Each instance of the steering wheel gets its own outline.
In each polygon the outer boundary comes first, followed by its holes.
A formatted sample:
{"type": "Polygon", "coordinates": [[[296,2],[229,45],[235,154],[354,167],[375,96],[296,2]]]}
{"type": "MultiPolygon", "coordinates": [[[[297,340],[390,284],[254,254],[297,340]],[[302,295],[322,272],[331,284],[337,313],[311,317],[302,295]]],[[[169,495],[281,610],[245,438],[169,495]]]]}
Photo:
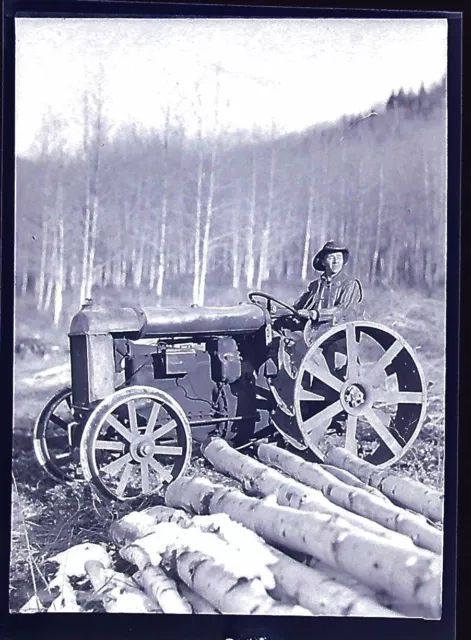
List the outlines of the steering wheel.
{"type": "Polygon", "coordinates": [[[248,293],[248,297],[250,301],[256,303],[255,298],[262,298],[268,301],[268,302],[272,302],[283,307],[289,311],[298,318],[302,320],[306,320],[305,316],[301,315],[295,308],[290,305],[264,292],[253,291],[248,293]]]}

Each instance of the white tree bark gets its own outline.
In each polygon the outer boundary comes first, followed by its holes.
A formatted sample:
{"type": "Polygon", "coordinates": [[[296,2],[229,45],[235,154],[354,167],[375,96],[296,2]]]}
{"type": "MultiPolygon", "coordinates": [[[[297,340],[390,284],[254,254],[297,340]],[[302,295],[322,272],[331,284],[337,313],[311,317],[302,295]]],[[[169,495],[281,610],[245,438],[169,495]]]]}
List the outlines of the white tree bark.
{"type": "Polygon", "coordinates": [[[402,601],[414,603],[425,608],[432,617],[441,617],[441,562],[436,554],[413,547],[398,546],[392,541],[338,521],[335,516],[303,512],[245,496],[238,491],[198,478],[181,478],[168,486],[165,501],[170,506],[182,508],[198,513],[226,513],[233,519],[249,528],[272,544],[317,557],[331,566],[346,571],[363,583],[377,591],[383,590],[402,601]]]}

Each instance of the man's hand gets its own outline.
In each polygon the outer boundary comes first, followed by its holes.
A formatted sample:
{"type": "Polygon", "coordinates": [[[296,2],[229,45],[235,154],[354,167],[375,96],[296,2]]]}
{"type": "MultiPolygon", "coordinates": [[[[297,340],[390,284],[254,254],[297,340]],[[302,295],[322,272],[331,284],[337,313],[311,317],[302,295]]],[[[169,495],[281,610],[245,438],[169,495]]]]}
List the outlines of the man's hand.
{"type": "Polygon", "coordinates": [[[315,321],[317,320],[319,316],[318,312],[319,311],[313,310],[302,309],[297,311],[300,316],[309,320],[315,321]]]}

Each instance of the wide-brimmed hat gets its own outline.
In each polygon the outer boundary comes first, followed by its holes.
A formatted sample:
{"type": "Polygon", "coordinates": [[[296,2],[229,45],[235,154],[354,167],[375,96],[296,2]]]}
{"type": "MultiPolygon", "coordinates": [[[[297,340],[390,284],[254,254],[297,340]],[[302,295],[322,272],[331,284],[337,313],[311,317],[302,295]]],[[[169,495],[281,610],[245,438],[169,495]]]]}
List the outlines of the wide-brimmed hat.
{"type": "Polygon", "coordinates": [[[344,257],[344,263],[348,262],[349,256],[349,250],[345,247],[343,247],[333,241],[328,241],[316,255],[313,259],[313,268],[319,271],[324,271],[325,267],[323,263],[325,256],[332,253],[341,252],[344,257]]]}

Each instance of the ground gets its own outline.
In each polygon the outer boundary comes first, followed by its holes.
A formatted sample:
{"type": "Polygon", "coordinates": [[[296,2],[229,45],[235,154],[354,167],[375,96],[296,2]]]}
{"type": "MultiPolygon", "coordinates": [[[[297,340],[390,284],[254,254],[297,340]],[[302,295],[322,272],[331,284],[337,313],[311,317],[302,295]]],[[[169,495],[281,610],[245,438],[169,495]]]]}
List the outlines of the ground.
{"type": "MultiPolygon", "coordinates": [[[[15,396],[12,505],[12,533],[10,603],[11,611],[17,611],[36,591],[45,602],[54,598],[48,593],[47,584],[54,566],[48,559],[75,544],[86,541],[109,543],[107,533],[111,521],[140,506],[148,506],[149,502],[117,504],[101,504],[96,501],[87,487],[78,482],[70,486],[59,485],[44,475],[34,459],[31,436],[34,421],[45,402],[68,381],[60,379],[60,368],[57,375],[43,380],[40,384],[32,384],[33,374],[67,363],[67,325],[53,329],[49,318],[26,307],[33,303],[19,299],[17,306],[16,342],[26,338],[42,345],[46,354],[26,343],[15,364],[15,396]],[[34,333],[26,318],[36,317],[34,333]]],[[[426,419],[420,435],[412,447],[395,467],[397,472],[441,490],[443,486],[444,446],[444,345],[445,308],[443,294],[427,297],[412,291],[395,291],[378,289],[368,295],[368,301],[363,312],[364,319],[374,320],[394,329],[413,346],[423,367],[427,381],[429,398],[426,419]]],[[[194,460],[194,472],[220,479],[219,474],[208,469],[202,460],[194,460]]],[[[275,291],[281,299],[291,300],[294,296],[287,293],[284,297],[278,288],[267,287],[266,291],[275,291]]],[[[220,305],[233,300],[219,300],[220,305]]]]}

